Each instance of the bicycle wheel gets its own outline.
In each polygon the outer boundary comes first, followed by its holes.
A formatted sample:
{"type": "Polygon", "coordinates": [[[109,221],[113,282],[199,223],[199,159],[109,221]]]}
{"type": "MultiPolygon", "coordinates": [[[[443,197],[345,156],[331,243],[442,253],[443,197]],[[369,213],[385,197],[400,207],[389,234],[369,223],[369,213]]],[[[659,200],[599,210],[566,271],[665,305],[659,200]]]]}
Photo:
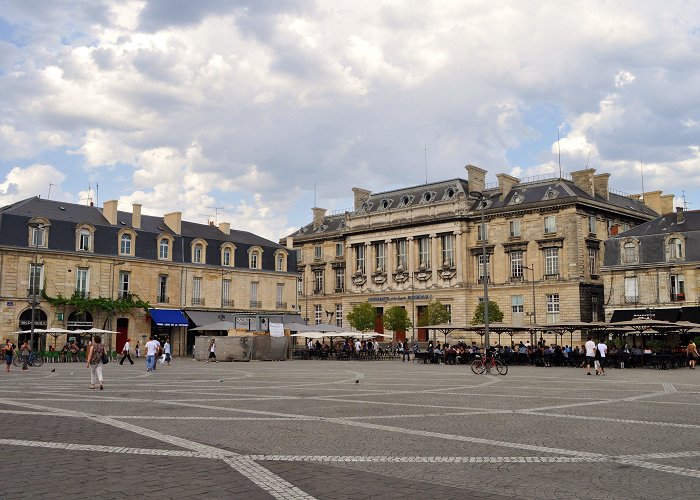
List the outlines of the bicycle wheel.
{"type": "Polygon", "coordinates": [[[481,359],[475,359],[471,364],[471,369],[473,373],[478,375],[483,374],[484,370],[485,372],[485,367],[481,359]]]}
{"type": "Polygon", "coordinates": [[[14,355],[13,358],[12,362],[15,367],[18,367],[22,365],[23,363],[22,359],[20,355],[14,355]]]}
{"type": "Polygon", "coordinates": [[[508,365],[499,360],[495,361],[497,372],[501,375],[506,375],[508,371],[508,365]]]}
{"type": "Polygon", "coordinates": [[[44,358],[41,356],[37,355],[32,357],[31,361],[31,365],[35,367],[39,367],[43,365],[44,363],[44,358]]]}

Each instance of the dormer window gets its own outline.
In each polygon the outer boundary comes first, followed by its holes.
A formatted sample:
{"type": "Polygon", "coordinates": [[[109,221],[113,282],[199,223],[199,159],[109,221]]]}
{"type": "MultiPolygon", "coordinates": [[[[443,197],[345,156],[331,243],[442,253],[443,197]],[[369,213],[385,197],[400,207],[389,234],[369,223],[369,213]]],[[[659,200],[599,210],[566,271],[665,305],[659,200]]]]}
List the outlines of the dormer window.
{"type": "Polygon", "coordinates": [[[639,251],[638,244],[634,241],[626,241],[623,245],[622,259],[622,263],[627,264],[634,264],[638,263],[639,259],[639,251]]]}
{"type": "Polygon", "coordinates": [[[515,193],[512,197],[510,201],[510,204],[519,204],[523,202],[525,198],[522,194],[518,193],[515,193]]]}
{"type": "Polygon", "coordinates": [[[443,200],[448,200],[454,198],[456,193],[455,189],[452,187],[450,187],[446,189],[444,194],[443,196],[443,200]]]}
{"type": "Polygon", "coordinates": [[[79,250],[84,251],[89,251],[90,249],[90,235],[89,231],[85,230],[81,230],[79,236],[79,250]]]}
{"type": "Polygon", "coordinates": [[[166,237],[162,237],[159,241],[159,260],[171,260],[170,253],[170,240],[166,237]]]}
{"type": "Polygon", "coordinates": [[[200,239],[195,239],[191,244],[191,259],[192,263],[199,264],[206,264],[206,250],[207,244],[204,240],[200,239]]]}
{"type": "Polygon", "coordinates": [[[256,246],[251,248],[248,252],[249,254],[249,269],[261,269],[261,261],[263,252],[261,248],[256,246]]]}
{"type": "Polygon", "coordinates": [[[422,194],[420,203],[428,203],[435,200],[436,194],[435,192],[427,191],[422,194]]]}
{"type": "Polygon", "coordinates": [[[405,195],[401,197],[400,202],[398,206],[400,207],[404,207],[409,205],[412,201],[413,200],[413,196],[407,195],[405,195]]]}
{"type": "Polygon", "coordinates": [[[76,228],[76,247],[77,251],[88,252],[93,252],[93,237],[95,230],[90,224],[85,223],[83,224],[79,224],[76,228]]]}
{"type": "Polygon", "coordinates": [[[202,263],[202,258],[203,248],[201,244],[198,244],[194,246],[193,260],[194,263],[202,263]]]}
{"type": "Polygon", "coordinates": [[[557,190],[556,190],[551,187],[549,187],[546,192],[543,199],[548,200],[557,198],[558,194],[559,194],[557,190]]]}
{"type": "Polygon", "coordinates": [[[683,259],[684,253],[684,242],[682,238],[677,236],[672,236],[667,239],[666,244],[666,251],[667,261],[679,260],[683,259]]]}
{"type": "Polygon", "coordinates": [[[275,252],[275,270],[279,272],[286,272],[287,268],[287,254],[284,250],[279,250],[275,252]]]}
{"type": "Polygon", "coordinates": [[[130,234],[126,233],[121,235],[120,250],[120,255],[131,255],[131,248],[132,238],[130,234]]]}

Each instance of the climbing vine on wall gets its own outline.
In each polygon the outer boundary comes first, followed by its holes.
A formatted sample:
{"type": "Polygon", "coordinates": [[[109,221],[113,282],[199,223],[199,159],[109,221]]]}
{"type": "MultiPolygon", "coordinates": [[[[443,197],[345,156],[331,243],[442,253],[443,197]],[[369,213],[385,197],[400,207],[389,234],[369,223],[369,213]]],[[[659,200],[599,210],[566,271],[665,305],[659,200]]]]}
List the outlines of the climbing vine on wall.
{"type": "Polygon", "coordinates": [[[131,294],[115,299],[101,297],[93,298],[88,298],[80,293],[75,293],[70,297],[63,297],[60,293],[55,297],[50,297],[42,290],[42,297],[50,303],[55,308],[59,306],[68,305],[75,307],[77,311],[83,312],[100,310],[110,312],[125,312],[131,309],[138,308],[146,310],[151,306],[147,301],[142,301],[136,294],[131,294]]]}

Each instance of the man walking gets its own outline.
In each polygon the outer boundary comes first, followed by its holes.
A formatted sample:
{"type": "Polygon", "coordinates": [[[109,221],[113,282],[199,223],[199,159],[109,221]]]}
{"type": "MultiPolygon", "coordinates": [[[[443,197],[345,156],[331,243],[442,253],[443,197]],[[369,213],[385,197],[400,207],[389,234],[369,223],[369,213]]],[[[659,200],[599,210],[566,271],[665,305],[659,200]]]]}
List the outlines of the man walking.
{"type": "Polygon", "coordinates": [[[600,367],[596,374],[605,375],[606,354],[608,349],[602,337],[596,347],[599,355],[599,360],[600,367]]]}
{"type": "Polygon", "coordinates": [[[152,336],[151,336],[146,344],[146,367],[149,372],[155,370],[155,359],[157,352],[158,345],[152,336]]]}
{"type": "Polygon", "coordinates": [[[128,359],[131,365],[135,364],[134,363],[130,356],[130,340],[128,337],[123,347],[122,354],[123,356],[119,363],[121,365],[123,365],[125,359],[128,359]]]}
{"type": "Polygon", "coordinates": [[[585,343],[587,375],[591,375],[591,364],[595,364],[595,359],[596,345],[591,336],[589,335],[586,343],[585,343]]]}
{"type": "Polygon", "coordinates": [[[166,362],[168,366],[170,366],[171,356],[171,346],[169,337],[167,337],[165,343],[163,347],[165,358],[165,362],[166,362]]]}

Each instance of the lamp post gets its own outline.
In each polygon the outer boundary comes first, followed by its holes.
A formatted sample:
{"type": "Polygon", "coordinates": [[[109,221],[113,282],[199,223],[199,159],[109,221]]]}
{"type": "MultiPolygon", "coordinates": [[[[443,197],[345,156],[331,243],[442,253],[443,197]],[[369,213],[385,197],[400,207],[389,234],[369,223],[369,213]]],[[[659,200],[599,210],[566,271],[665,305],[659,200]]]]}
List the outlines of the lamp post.
{"type": "Polygon", "coordinates": [[[30,331],[30,348],[34,350],[35,313],[37,303],[36,298],[36,292],[39,284],[36,276],[38,263],[39,231],[43,230],[44,226],[35,222],[30,222],[28,225],[34,229],[32,236],[34,247],[34,253],[32,279],[32,295],[31,308],[30,331]]]}
{"type": "MultiPolygon", "coordinates": [[[[119,262],[114,262],[110,264],[110,300],[114,301],[113,299],[114,270],[116,266],[120,266],[125,264],[125,261],[117,261],[119,262]]],[[[108,318],[109,326],[109,330],[112,331],[112,318],[114,313],[114,309],[112,309],[109,314],[108,318]]]]}
{"type": "Polygon", "coordinates": [[[534,268],[534,264],[530,266],[523,266],[523,268],[531,271],[532,273],[532,293],[533,307],[532,312],[533,324],[537,324],[536,317],[536,300],[535,289],[534,268]]]}
{"type": "Polygon", "coordinates": [[[411,294],[412,316],[412,346],[415,342],[415,297],[414,278],[414,274],[412,269],[411,272],[411,294]]]}
{"type": "Polygon", "coordinates": [[[498,196],[502,193],[494,193],[487,196],[484,192],[476,191],[470,191],[469,195],[478,200],[481,213],[481,226],[482,248],[482,259],[484,272],[483,275],[484,301],[484,341],[486,350],[490,346],[489,327],[489,310],[488,287],[489,275],[488,270],[486,248],[485,208],[487,200],[498,196]]]}

